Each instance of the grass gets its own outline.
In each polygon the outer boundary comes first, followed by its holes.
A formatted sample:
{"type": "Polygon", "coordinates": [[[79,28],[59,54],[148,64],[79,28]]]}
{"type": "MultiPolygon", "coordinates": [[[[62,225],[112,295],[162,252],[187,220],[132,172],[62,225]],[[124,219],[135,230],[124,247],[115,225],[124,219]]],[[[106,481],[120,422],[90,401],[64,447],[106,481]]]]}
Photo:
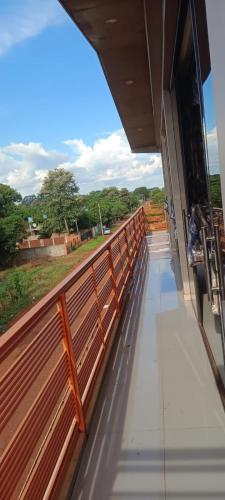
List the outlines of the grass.
{"type": "Polygon", "coordinates": [[[44,261],[40,261],[22,265],[16,268],[12,268],[8,270],[0,272],[0,333],[3,333],[22,311],[36,302],[57,284],[74,268],[83,261],[99,246],[107,239],[103,236],[99,236],[95,239],[92,239],[76,249],[67,256],[44,261]]]}

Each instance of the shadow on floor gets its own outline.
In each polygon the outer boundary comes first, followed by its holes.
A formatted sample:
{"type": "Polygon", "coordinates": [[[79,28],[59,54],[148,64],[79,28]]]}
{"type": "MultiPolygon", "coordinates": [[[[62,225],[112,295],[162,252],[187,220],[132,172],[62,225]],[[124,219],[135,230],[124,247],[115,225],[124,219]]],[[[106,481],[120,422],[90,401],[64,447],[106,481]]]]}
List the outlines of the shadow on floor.
{"type": "MultiPolygon", "coordinates": [[[[135,384],[135,371],[133,365],[138,329],[140,324],[142,300],[147,268],[147,260],[141,268],[137,268],[134,274],[134,279],[127,305],[110,360],[92,421],[89,437],[82,458],[72,500],[126,500],[130,499],[141,500],[165,500],[165,477],[164,462],[165,454],[163,441],[160,446],[155,446],[155,437],[160,430],[150,430],[142,434],[140,430],[123,433],[131,384],[135,384]],[[149,491],[149,481],[151,481],[151,491],[149,491]],[[138,485],[136,475],[138,474],[138,485]]],[[[225,448],[210,448],[208,455],[205,448],[196,448],[166,449],[166,471],[174,474],[189,473],[192,478],[192,488],[190,484],[187,492],[185,488],[176,491],[171,487],[166,494],[167,499],[187,500],[200,499],[213,500],[225,498],[225,493],[220,491],[207,491],[207,487],[195,488],[195,476],[200,473],[207,477],[208,472],[224,473],[225,448]]]]}

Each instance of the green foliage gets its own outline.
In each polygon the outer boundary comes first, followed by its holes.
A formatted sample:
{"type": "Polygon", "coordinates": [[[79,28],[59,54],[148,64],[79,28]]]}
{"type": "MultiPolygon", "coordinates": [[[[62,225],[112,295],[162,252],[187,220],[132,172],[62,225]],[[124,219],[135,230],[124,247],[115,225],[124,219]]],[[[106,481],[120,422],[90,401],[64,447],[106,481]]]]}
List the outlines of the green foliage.
{"type": "Polygon", "coordinates": [[[165,190],[164,188],[154,187],[149,189],[145,187],[139,187],[134,190],[133,195],[135,195],[140,200],[146,201],[149,200],[153,202],[153,203],[162,204],[165,200],[165,190]]]}
{"type": "Polygon", "coordinates": [[[100,209],[103,225],[110,226],[118,220],[126,216],[137,208],[141,200],[150,199],[156,203],[163,203],[165,195],[164,189],[140,187],[131,192],[126,188],[119,189],[115,186],[92,192],[88,195],[78,195],[79,189],[73,174],[60,167],[54,170],[49,171],[43,182],[40,193],[28,195],[22,199],[21,195],[9,186],[0,183],[0,266],[4,265],[13,255],[16,251],[16,243],[27,236],[28,224],[28,218],[32,217],[33,221],[40,227],[40,237],[50,237],[53,232],[59,233],[64,232],[77,232],[76,220],[80,229],[85,229],[100,223],[100,209]]]}
{"type": "Polygon", "coordinates": [[[91,251],[95,250],[104,240],[104,236],[100,236],[91,240],[79,247],[73,252],[67,256],[58,258],[53,261],[46,261],[41,265],[31,267],[27,265],[20,266],[20,269],[10,269],[0,273],[0,332],[4,332],[7,328],[12,318],[33,302],[39,299],[61,280],[68,272],[87,257],[91,251]]]}
{"type": "Polygon", "coordinates": [[[50,238],[53,232],[57,232],[59,233],[61,232],[60,227],[56,225],[56,221],[51,218],[49,219],[45,219],[41,226],[39,237],[40,235],[40,238],[50,238]]]}
{"type": "Polygon", "coordinates": [[[100,219],[99,212],[99,206],[101,212],[102,220],[103,224],[110,225],[115,222],[119,219],[124,217],[138,206],[138,198],[134,194],[129,192],[126,188],[120,189],[115,187],[105,188],[101,191],[92,191],[86,198],[86,208],[88,213],[90,225],[98,224],[100,219]]]}
{"type": "Polygon", "coordinates": [[[119,193],[120,200],[126,205],[128,210],[131,211],[132,211],[137,208],[139,203],[138,196],[134,193],[130,193],[127,188],[122,188],[119,193]]]}
{"type": "Polygon", "coordinates": [[[163,204],[165,201],[165,189],[163,188],[161,189],[157,187],[155,187],[149,189],[149,199],[154,203],[159,204],[163,204]]]}
{"type": "Polygon", "coordinates": [[[22,240],[26,233],[26,227],[24,222],[21,218],[20,215],[14,212],[12,214],[6,217],[0,219],[0,257],[1,263],[7,262],[13,255],[16,251],[16,243],[22,240]]]}
{"type": "Polygon", "coordinates": [[[4,184],[0,184],[0,218],[4,217],[9,216],[15,205],[15,203],[21,201],[22,198],[20,194],[15,190],[9,186],[4,184]]]}
{"type": "Polygon", "coordinates": [[[60,233],[64,231],[69,232],[70,226],[74,219],[78,214],[77,194],[79,189],[74,177],[72,173],[68,172],[64,168],[59,168],[48,172],[48,174],[44,179],[40,193],[41,195],[43,208],[50,222],[49,222],[54,232],[60,233]]]}
{"type": "Polygon", "coordinates": [[[212,204],[214,208],[221,208],[222,206],[222,197],[221,190],[220,175],[218,174],[213,174],[215,175],[210,175],[209,179],[210,185],[211,196],[212,204]]]}
{"type": "Polygon", "coordinates": [[[99,198],[95,199],[90,196],[87,202],[87,207],[88,213],[90,220],[91,225],[95,225],[100,223],[99,206],[100,208],[103,225],[104,224],[110,225],[111,224],[113,220],[112,213],[112,203],[108,200],[103,198],[99,198]]]}
{"type": "MultiPolygon", "coordinates": [[[[87,229],[91,227],[91,219],[87,209],[84,208],[80,210],[79,215],[77,219],[78,223],[78,227],[82,229],[87,229]]],[[[76,230],[76,226],[74,229],[76,230]]]]}
{"type": "Polygon", "coordinates": [[[9,186],[0,183],[0,266],[1,266],[10,259],[16,250],[16,243],[22,239],[26,231],[25,224],[18,212],[18,208],[16,204],[21,200],[21,195],[16,191],[9,186]]]}
{"type": "Polygon", "coordinates": [[[40,203],[41,202],[34,204],[29,205],[21,203],[17,208],[17,213],[22,217],[24,221],[28,221],[28,217],[32,217],[34,222],[37,224],[41,224],[43,221],[43,209],[40,203]]]}
{"type": "Polygon", "coordinates": [[[28,292],[29,277],[29,273],[27,270],[26,272],[18,270],[12,270],[12,272],[6,274],[5,280],[0,280],[0,309],[2,310],[10,303],[14,303],[18,301],[21,297],[25,296],[28,292]]]}
{"type": "Polygon", "coordinates": [[[113,204],[111,210],[113,220],[116,220],[121,218],[128,214],[129,210],[127,206],[124,202],[120,200],[116,200],[113,204]]]}
{"type": "Polygon", "coordinates": [[[134,190],[133,194],[139,198],[141,200],[145,201],[149,199],[149,192],[148,188],[147,188],[143,186],[144,187],[139,187],[134,190]]]}

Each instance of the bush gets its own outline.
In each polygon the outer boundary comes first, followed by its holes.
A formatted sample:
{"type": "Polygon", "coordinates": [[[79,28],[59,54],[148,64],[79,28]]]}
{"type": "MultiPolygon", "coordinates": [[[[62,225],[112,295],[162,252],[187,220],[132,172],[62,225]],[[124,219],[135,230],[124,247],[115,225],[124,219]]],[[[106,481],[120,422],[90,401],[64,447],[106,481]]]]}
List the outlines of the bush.
{"type": "Polygon", "coordinates": [[[25,271],[16,270],[11,272],[4,275],[0,282],[0,310],[4,310],[8,306],[17,302],[23,297],[27,296],[29,293],[29,287],[30,281],[29,272],[25,271]]]}

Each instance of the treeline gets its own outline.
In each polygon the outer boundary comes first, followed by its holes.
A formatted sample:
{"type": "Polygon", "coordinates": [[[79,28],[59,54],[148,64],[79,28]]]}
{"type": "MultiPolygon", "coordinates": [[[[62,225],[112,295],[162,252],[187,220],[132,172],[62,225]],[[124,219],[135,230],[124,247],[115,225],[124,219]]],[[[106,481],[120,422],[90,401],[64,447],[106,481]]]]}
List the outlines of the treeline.
{"type": "Polygon", "coordinates": [[[77,228],[84,229],[97,225],[101,216],[103,224],[109,226],[126,216],[137,208],[142,201],[151,199],[158,204],[164,201],[164,191],[158,188],[148,189],[144,187],[138,188],[131,192],[125,188],[119,189],[115,187],[106,188],[98,191],[93,191],[87,195],[80,195],[77,183],[73,174],[61,168],[50,171],[43,182],[40,192],[36,195],[32,194],[23,198],[19,193],[8,185],[0,184],[0,265],[13,255],[16,249],[16,243],[27,237],[29,226],[38,227],[40,237],[50,237],[52,233],[76,232],[77,228]]]}
{"type": "Polygon", "coordinates": [[[213,207],[220,208],[222,208],[222,198],[221,187],[220,176],[219,174],[209,175],[209,180],[211,195],[211,200],[213,207]]]}

